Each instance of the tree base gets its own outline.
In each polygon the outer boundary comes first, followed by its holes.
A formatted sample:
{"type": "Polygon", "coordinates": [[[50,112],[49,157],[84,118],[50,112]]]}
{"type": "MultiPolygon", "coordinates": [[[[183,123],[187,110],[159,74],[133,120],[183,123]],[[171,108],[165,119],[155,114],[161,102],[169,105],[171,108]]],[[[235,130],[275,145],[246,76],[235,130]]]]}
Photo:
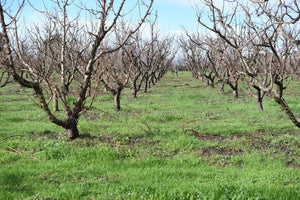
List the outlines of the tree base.
{"type": "Polygon", "coordinates": [[[67,131],[67,135],[68,139],[72,139],[71,140],[75,139],[79,137],[79,132],[77,126],[74,127],[70,129],[65,130],[67,131]]]}

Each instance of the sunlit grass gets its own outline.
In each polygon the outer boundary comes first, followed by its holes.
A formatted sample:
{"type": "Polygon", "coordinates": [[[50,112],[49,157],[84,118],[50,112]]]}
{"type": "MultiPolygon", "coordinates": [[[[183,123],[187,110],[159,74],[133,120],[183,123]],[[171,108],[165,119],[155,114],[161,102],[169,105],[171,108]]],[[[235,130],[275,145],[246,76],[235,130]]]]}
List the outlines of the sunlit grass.
{"type": "MultiPolygon", "coordinates": [[[[213,89],[206,86],[186,73],[177,77],[168,74],[163,80],[151,88],[147,94],[139,93],[137,100],[131,100],[128,89],[124,91],[121,102],[121,112],[115,112],[111,95],[102,92],[90,111],[83,115],[79,122],[79,131],[83,137],[69,142],[63,129],[52,124],[48,121],[44,112],[29,99],[14,85],[1,89],[0,104],[0,199],[202,199],[300,199],[299,146],[300,141],[299,132],[272,99],[266,97],[264,102],[265,112],[257,112],[255,100],[249,97],[246,90],[242,89],[240,98],[234,99],[227,87],[227,95],[221,95],[218,88],[213,89]]],[[[299,83],[294,83],[288,90],[286,99],[296,115],[300,117],[299,98],[299,83]]],[[[65,115],[60,110],[59,115],[65,115]]]]}

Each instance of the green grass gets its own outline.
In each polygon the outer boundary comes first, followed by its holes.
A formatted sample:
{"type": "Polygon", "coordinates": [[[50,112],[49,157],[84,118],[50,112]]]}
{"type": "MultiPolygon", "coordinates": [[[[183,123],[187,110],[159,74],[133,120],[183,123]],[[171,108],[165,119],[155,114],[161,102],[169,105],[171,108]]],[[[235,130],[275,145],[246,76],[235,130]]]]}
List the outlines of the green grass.
{"type": "MultiPolygon", "coordinates": [[[[249,98],[247,90],[243,87],[240,93],[241,97],[235,100],[227,87],[227,95],[221,95],[218,88],[213,89],[194,79],[187,72],[177,77],[168,74],[163,80],[151,88],[147,94],[138,93],[138,100],[132,100],[128,90],[124,91],[121,101],[122,111],[114,112],[113,99],[109,94],[100,95],[90,111],[79,120],[79,129],[83,137],[74,141],[68,141],[63,129],[50,123],[41,109],[29,99],[30,91],[25,91],[13,84],[0,89],[0,199],[288,199],[300,199],[300,147],[300,130],[295,127],[272,99],[266,97],[264,103],[265,112],[258,112],[254,99],[249,98]]],[[[299,82],[295,82],[288,88],[286,100],[296,115],[300,117],[300,87],[299,82]]]]}

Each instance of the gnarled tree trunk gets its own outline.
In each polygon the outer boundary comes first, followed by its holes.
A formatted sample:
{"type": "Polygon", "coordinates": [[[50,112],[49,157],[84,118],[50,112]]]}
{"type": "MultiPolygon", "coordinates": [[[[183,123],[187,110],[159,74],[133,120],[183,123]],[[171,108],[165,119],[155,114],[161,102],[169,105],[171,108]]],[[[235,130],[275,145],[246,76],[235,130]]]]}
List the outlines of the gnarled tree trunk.
{"type": "Polygon", "coordinates": [[[120,111],[121,109],[120,103],[120,99],[121,91],[117,91],[114,95],[114,106],[116,111],[120,111]]]}
{"type": "Polygon", "coordinates": [[[233,96],[234,98],[238,98],[239,97],[238,90],[236,87],[233,91],[233,96]]]}
{"type": "Polygon", "coordinates": [[[75,139],[79,137],[79,133],[77,125],[77,123],[73,124],[72,123],[72,127],[71,125],[68,129],[66,129],[68,139],[75,139]]]}
{"type": "Polygon", "coordinates": [[[233,82],[229,81],[228,83],[231,88],[233,91],[233,96],[234,98],[238,98],[239,97],[238,88],[238,82],[239,78],[235,79],[234,78],[233,82]]]}
{"type": "Polygon", "coordinates": [[[264,110],[263,107],[262,103],[262,101],[263,103],[262,98],[258,97],[256,97],[256,102],[258,111],[263,111],[264,110]]]}
{"type": "Polygon", "coordinates": [[[58,104],[58,98],[56,92],[53,92],[53,111],[55,112],[59,111],[58,104]]]}
{"type": "Polygon", "coordinates": [[[137,89],[135,88],[131,88],[131,93],[132,99],[137,99],[137,89]]]}
{"type": "Polygon", "coordinates": [[[255,99],[256,97],[256,102],[258,111],[264,111],[263,104],[262,106],[263,100],[263,99],[265,95],[266,92],[262,90],[262,89],[255,85],[252,85],[253,88],[257,91],[257,95],[254,95],[255,99]]]}
{"type": "Polygon", "coordinates": [[[227,82],[228,81],[221,80],[220,92],[223,94],[225,94],[225,85],[227,82]]]}
{"type": "Polygon", "coordinates": [[[299,129],[300,127],[300,120],[297,119],[291,110],[283,97],[277,98],[278,97],[274,97],[275,101],[278,103],[288,116],[290,120],[291,120],[293,124],[297,126],[299,129]]]}

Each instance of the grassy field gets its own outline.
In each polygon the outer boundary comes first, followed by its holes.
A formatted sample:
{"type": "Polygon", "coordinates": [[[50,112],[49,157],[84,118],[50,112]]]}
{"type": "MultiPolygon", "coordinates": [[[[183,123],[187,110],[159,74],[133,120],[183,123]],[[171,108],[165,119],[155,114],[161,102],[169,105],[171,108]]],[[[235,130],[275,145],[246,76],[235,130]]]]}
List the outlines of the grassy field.
{"type": "MultiPolygon", "coordinates": [[[[79,129],[83,137],[74,141],[68,141],[64,130],[50,123],[41,109],[29,98],[30,92],[26,92],[14,84],[0,89],[0,199],[174,199],[300,199],[300,130],[295,127],[274,101],[266,97],[264,104],[265,112],[257,112],[254,98],[250,98],[246,89],[242,88],[238,100],[232,97],[229,87],[226,95],[221,95],[218,88],[214,89],[206,87],[205,84],[194,79],[187,72],[177,77],[169,74],[146,94],[139,93],[138,100],[131,100],[128,90],[121,98],[122,112],[114,111],[112,95],[102,94],[97,100],[91,110],[82,117],[79,123],[79,129]]],[[[296,115],[300,117],[300,83],[295,81],[288,89],[286,100],[296,115]]]]}

